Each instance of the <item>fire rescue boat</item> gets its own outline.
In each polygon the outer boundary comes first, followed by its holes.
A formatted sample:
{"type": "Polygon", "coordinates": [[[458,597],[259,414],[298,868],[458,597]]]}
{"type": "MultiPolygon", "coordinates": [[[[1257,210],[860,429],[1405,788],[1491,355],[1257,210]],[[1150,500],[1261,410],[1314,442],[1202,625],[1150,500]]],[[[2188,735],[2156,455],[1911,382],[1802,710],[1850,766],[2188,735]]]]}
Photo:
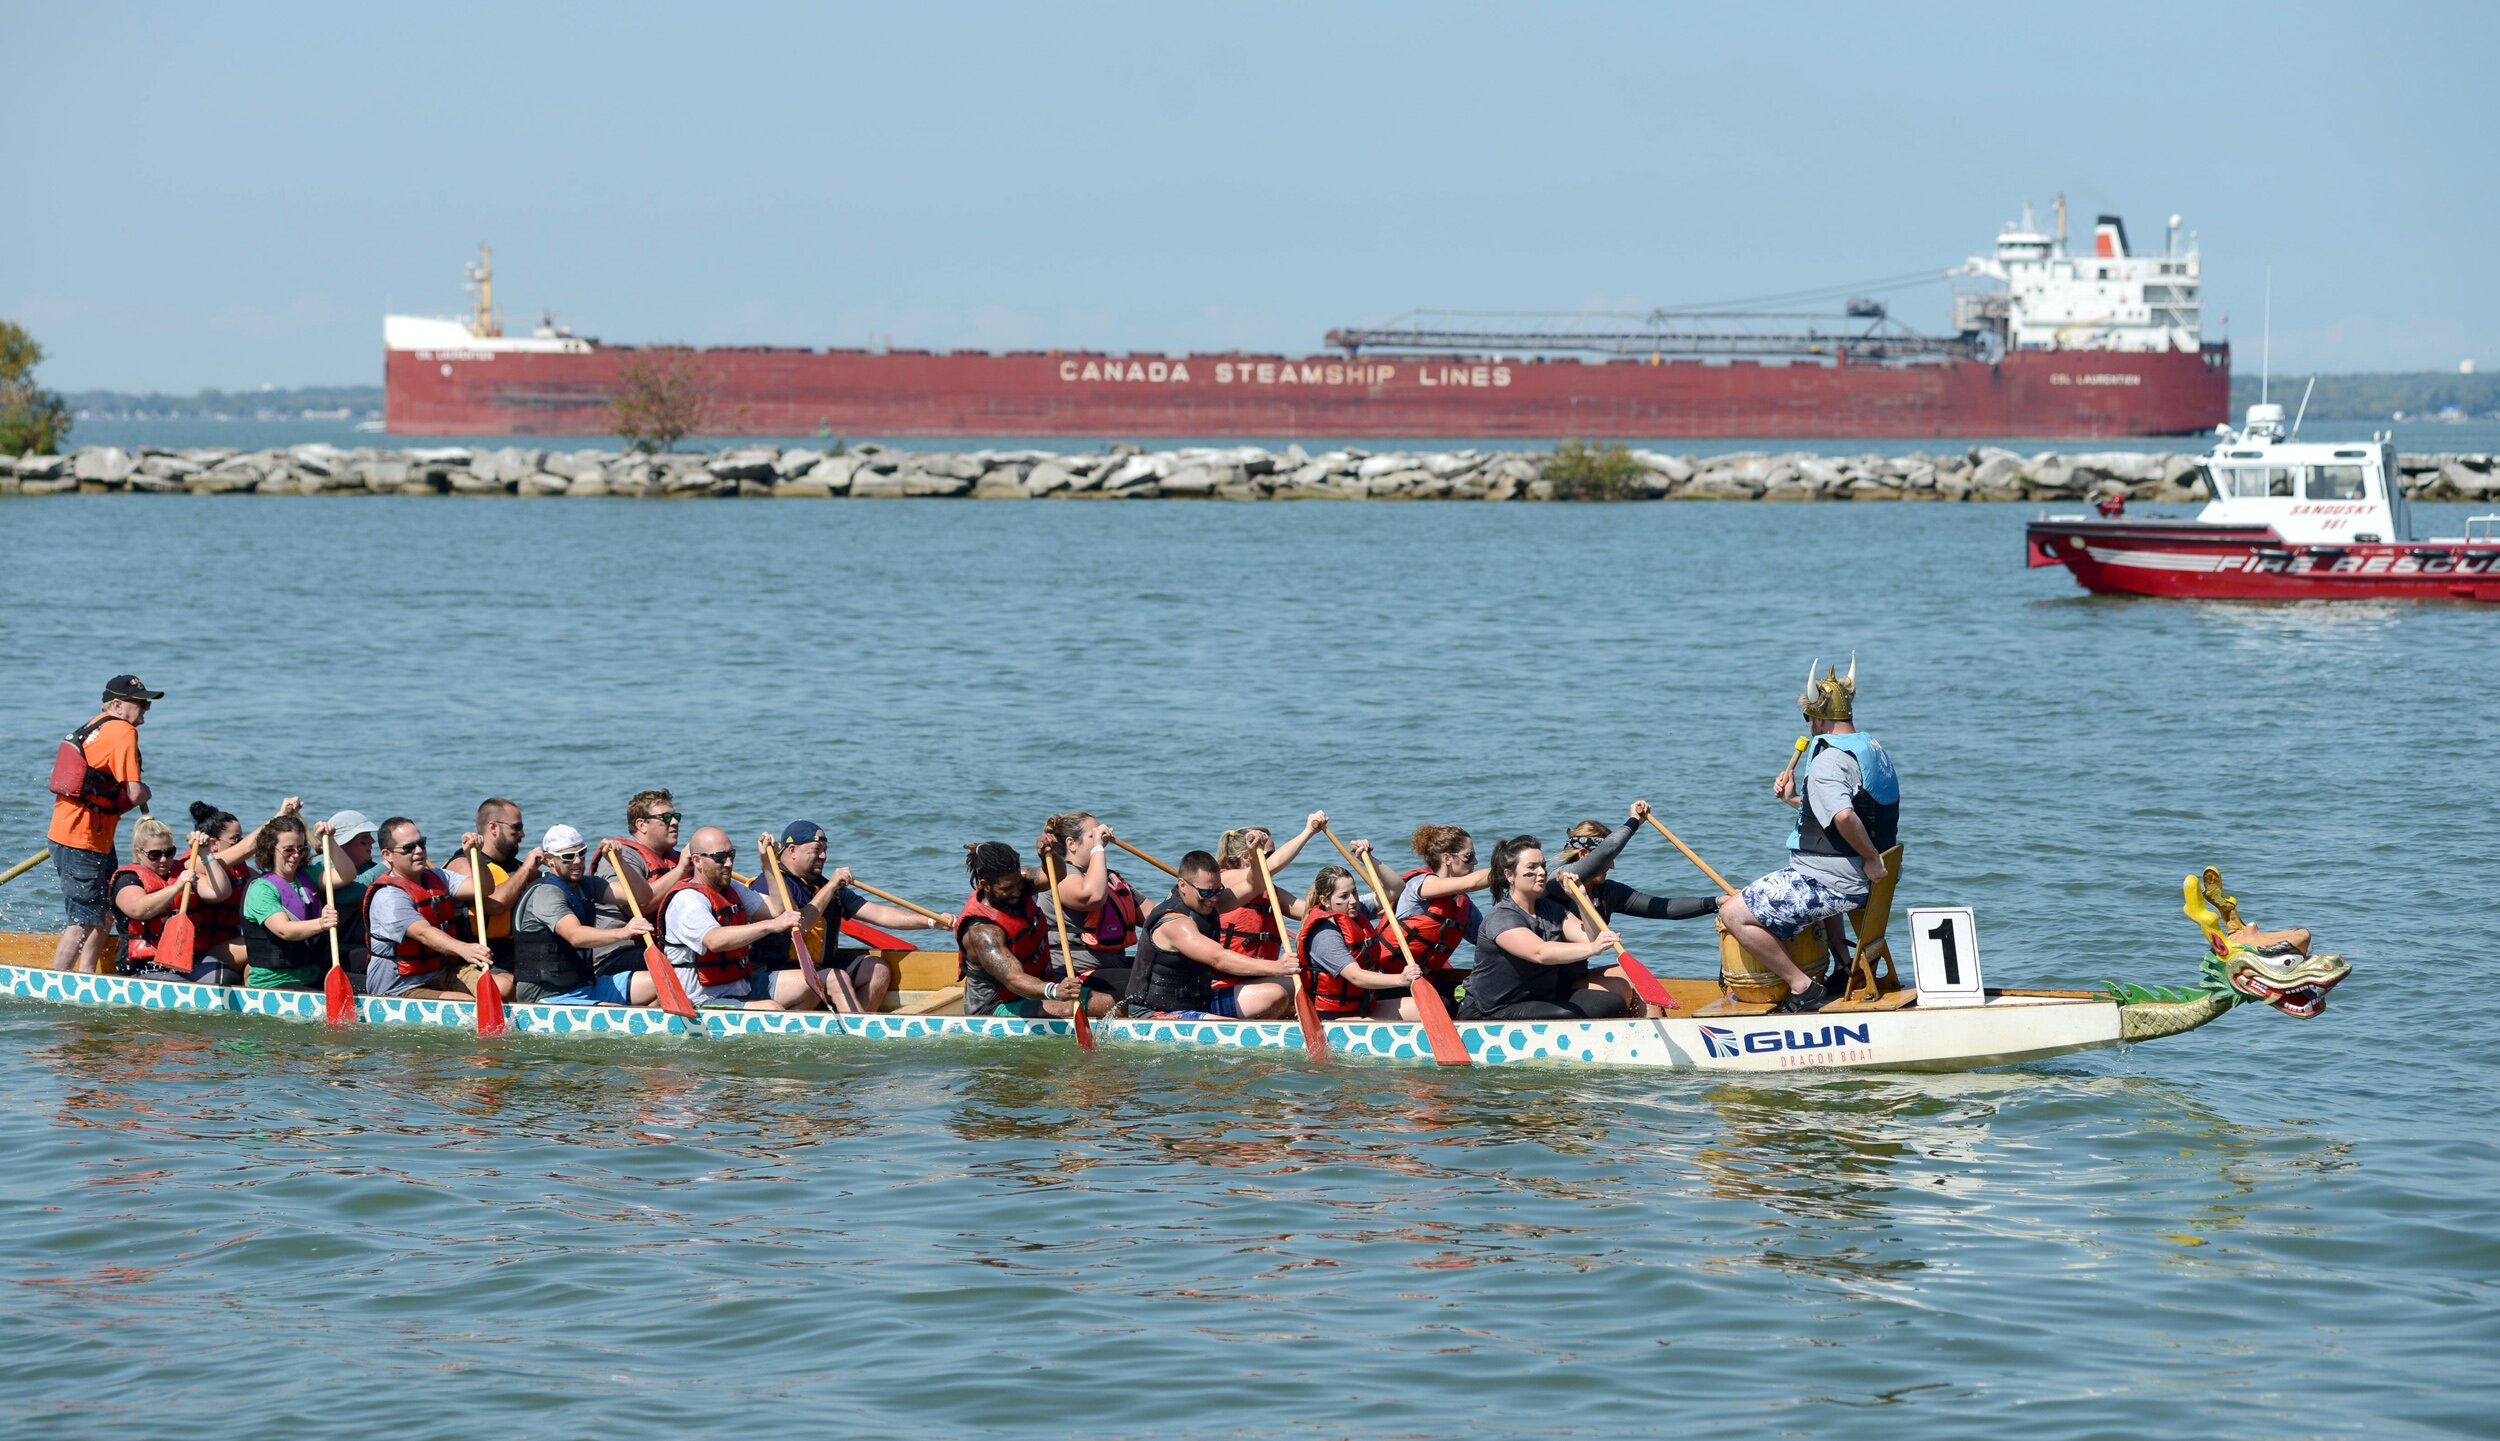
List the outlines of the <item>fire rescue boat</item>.
{"type": "Polygon", "coordinates": [[[2286,430],[2282,405],[2252,405],[2244,428],[2223,437],[2198,464],[2211,499],[2194,519],[2126,517],[2122,496],[2100,504],[2101,515],[2048,515],[2030,522],[2026,534],[2029,566],[2065,565],[2085,589],[2097,594],[2263,600],[2401,598],[2500,601],[2500,514],[2471,517],[2463,537],[2413,539],[2391,435],[2382,432],[2367,443],[2303,442],[2286,430]]]}

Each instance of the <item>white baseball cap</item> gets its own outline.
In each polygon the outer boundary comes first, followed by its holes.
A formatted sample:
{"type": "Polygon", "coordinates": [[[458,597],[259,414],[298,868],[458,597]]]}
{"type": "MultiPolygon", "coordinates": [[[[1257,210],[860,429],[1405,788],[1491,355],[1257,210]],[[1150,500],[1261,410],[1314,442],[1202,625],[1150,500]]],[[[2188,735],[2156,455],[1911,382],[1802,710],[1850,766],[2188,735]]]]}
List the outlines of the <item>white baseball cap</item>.
{"type": "Polygon", "coordinates": [[[342,845],[360,836],[376,835],[376,825],[360,811],[349,809],[335,813],[328,821],[335,839],[342,845]]]}
{"type": "Polygon", "coordinates": [[[586,849],[586,839],[576,828],[560,823],[549,827],[543,835],[540,848],[552,854],[563,855],[586,849]]]}

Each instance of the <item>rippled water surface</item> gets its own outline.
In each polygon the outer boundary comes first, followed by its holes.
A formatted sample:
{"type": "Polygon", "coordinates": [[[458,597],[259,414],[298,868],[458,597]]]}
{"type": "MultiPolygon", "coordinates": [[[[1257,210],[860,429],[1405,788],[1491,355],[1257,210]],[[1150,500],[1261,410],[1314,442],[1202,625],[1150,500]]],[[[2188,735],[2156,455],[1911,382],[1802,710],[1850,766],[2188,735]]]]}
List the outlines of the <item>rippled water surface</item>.
{"type": "MultiPolygon", "coordinates": [[[[13,1435],[664,1435],[787,1427],[866,1434],[1543,1435],[2492,1435],[2500,1330],[2490,991],[2500,861],[2478,752],[2494,729],[2500,610],[2447,605],[2221,606],[2086,600],[2058,571],[2024,572],[2014,507],[697,503],[95,496],[0,503],[0,723],[23,780],[0,797],[5,860],[40,845],[48,747],[121,669],[170,691],[142,736],[161,810],[201,797],[253,815],[284,793],[455,830],[485,794],[603,833],[647,784],[740,837],[807,815],[865,879],[937,903],[959,899],[962,842],[1028,839],[1045,812],[1083,804],[1167,856],[1251,819],[1285,828],[1313,805],[1384,841],[1427,819],[1549,837],[1639,795],[1724,872],[1767,869],[1781,829],[1766,783],[1785,758],[1806,660],[1860,653],[1863,715],[1906,773],[1904,903],[1970,903],[1994,983],[2185,982],[2198,963],[2177,880],[2213,862],[2259,922],[2308,925],[2359,969],[2313,1022],[2250,1007],[2193,1036],[1982,1075],[1713,1078],[1635,1072],[1314,1068],[1294,1056],[1074,1052],[1005,1042],[905,1047],[518,1040],[0,1006],[1,1410],[13,1435]]],[[[1707,969],[1706,928],[1633,923],[1634,946],[1663,970],[1707,969]]],[[[44,870],[0,889],[0,929],[58,926],[44,870]]],[[[1656,840],[1636,841],[1619,874],[1654,889],[1701,886],[1656,840]]]]}

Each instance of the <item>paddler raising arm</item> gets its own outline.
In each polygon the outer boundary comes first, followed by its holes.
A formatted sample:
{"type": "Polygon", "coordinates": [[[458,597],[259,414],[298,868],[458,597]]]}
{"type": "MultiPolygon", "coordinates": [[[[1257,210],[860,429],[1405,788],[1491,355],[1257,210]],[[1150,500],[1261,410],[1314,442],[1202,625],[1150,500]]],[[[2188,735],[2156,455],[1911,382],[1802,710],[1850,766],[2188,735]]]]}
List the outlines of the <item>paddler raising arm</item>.
{"type": "Polygon", "coordinates": [[[1252,855],[1264,854],[1270,878],[1294,861],[1305,845],[1329,823],[1325,811],[1313,811],[1301,831],[1279,846],[1266,826],[1252,826],[1226,831],[1219,841],[1217,856],[1224,887],[1247,900],[1219,917],[1219,941],[1229,949],[1264,960],[1281,954],[1285,925],[1307,913],[1307,902],[1278,886],[1290,915],[1280,918],[1274,915],[1252,855]]]}
{"type": "Polygon", "coordinates": [[[1426,863],[1401,875],[1395,913],[1423,972],[1448,1001],[1466,977],[1453,963],[1460,943],[1477,941],[1481,913],[1468,894],[1490,884],[1490,871],[1477,866],[1476,846],[1470,833],[1456,826],[1426,824],[1414,830],[1409,848],[1426,863]]]}
{"type": "Polygon", "coordinates": [[[1887,752],[1873,737],[1856,732],[1853,722],[1856,662],[1853,654],[1849,675],[1842,677],[1835,667],[1819,678],[1810,666],[1807,686],[1797,702],[1812,734],[1800,784],[1787,772],[1774,782],[1774,795],[1799,811],[1789,863],[1721,901],[1719,916],[1747,953],[1783,978],[1791,993],[1774,1008],[1780,1014],[1818,1011],[1832,996],[1822,980],[1808,977],[1788,956],[1782,943],[1811,923],[1825,922],[1827,938],[1842,941],[1842,916],[1867,900],[1871,885],[1887,874],[1881,853],[1895,842],[1899,811],[1899,780],[1887,752]]]}
{"type": "MultiPolygon", "coordinates": [[[[1360,899],[1354,875],[1343,866],[1322,866],[1304,902],[1298,945],[1304,964],[1300,979],[1309,988],[1316,1011],[1323,1020],[1372,1018],[1383,1003],[1404,1002],[1387,1017],[1411,1018],[1410,988],[1422,974],[1402,959],[1379,921],[1378,906],[1360,899]]],[[[1369,840],[1357,839],[1348,848],[1359,856],[1369,855],[1369,840]]]]}
{"type": "MultiPolygon", "coordinates": [[[[1048,871],[1058,871],[1057,893],[1067,918],[1070,947],[1088,988],[1115,1001],[1126,993],[1130,964],[1129,948],[1136,938],[1143,908],[1128,880],[1107,863],[1112,828],[1087,811],[1057,813],[1046,820],[1036,848],[1046,863],[1035,870],[1037,885],[1049,886],[1048,871]]],[[[1044,892],[1043,914],[1052,914],[1044,892]]]]}
{"type": "Polygon", "coordinates": [[[1476,944],[1476,963],[1469,975],[1460,1017],[1469,1020],[1555,1020],[1620,1018],[1628,1012],[1624,999],[1606,988],[1579,984],[1590,958],[1615,946],[1618,938],[1610,928],[1589,936],[1580,917],[1567,903],[1547,898],[1548,874],[1542,846],[1534,836],[1518,836],[1498,844],[1489,867],[1500,895],[1482,920],[1476,944]]]}
{"type": "MultiPolygon", "coordinates": [[[[1617,858],[1652,809],[1646,800],[1636,800],[1630,804],[1628,822],[1612,829],[1592,818],[1571,827],[1563,864],[1554,867],[1546,892],[1548,899],[1569,902],[1561,880],[1567,875],[1577,879],[1602,919],[1610,923],[1620,914],[1645,919],[1685,920],[1715,915],[1719,902],[1716,896],[1656,896],[1637,891],[1608,874],[1617,858]]],[[[1629,1002],[1637,999],[1628,982],[1611,970],[1597,981],[1629,1002]]]]}
{"type": "Polygon", "coordinates": [[[1283,1013],[1292,1003],[1287,978],[1297,969],[1297,961],[1284,956],[1262,960],[1226,949],[1220,942],[1218,916],[1241,901],[1222,884],[1216,858],[1205,851],[1191,851],[1180,861],[1174,891],[1148,915],[1140,930],[1137,958],[1119,1011],[1128,1016],[1184,1014],[1258,1020],[1283,1013]],[[1217,975],[1235,978],[1235,986],[1220,990],[1212,984],[1217,975]]]}

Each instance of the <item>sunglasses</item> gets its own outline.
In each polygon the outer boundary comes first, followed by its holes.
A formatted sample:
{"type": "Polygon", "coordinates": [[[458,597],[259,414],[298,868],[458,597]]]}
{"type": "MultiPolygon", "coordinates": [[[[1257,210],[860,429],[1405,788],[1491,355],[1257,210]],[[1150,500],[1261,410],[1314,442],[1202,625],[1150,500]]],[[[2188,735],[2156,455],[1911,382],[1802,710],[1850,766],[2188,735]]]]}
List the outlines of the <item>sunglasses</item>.
{"type": "Polygon", "coordinates": [[[559,864],[572,864],[582,861],[586,855],[586,849],[578,849],[570,851],[550,854],[549,859],[559,864]]]}
{"type": "Polygon", "coordinates": [[[695,853],[698,858],[711,861],[724,866],[731,864],[734,860],[737,853],[735,849],[731,849],[715,852],[701,852],[695,853]]]}
{"type": "Polygon", "coordinates": [[[143,857],[153,860],[161,860],[169,858],[177,854],[177,850],[170,848],[165,849],[153,849],[142,852],[143,857]]]}
{"type": "Polygon", "coordinates": [[[386,849],[399,854],[413,854],[423,852],[428,849],[428,842],[423,838],[418,838],[399,846],[386,849]]]}
{"type": "Polygon", "coordinates": [[[1213,899],[1224,892],[1222,886],[1211,887],[1191,885],[1185,885],[1185,889],[1194,891],[1202,899],[1213,899]]]}
{"type": "Polygon", "coordinates": [[[664,822],[670,824],[678,824],[682,819],[681,814],[674,811],[646,814],[638,819],[664,822]]]}

